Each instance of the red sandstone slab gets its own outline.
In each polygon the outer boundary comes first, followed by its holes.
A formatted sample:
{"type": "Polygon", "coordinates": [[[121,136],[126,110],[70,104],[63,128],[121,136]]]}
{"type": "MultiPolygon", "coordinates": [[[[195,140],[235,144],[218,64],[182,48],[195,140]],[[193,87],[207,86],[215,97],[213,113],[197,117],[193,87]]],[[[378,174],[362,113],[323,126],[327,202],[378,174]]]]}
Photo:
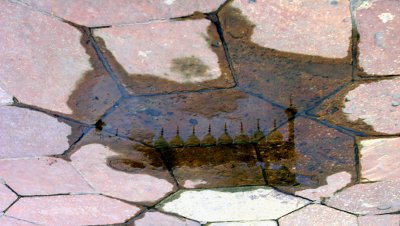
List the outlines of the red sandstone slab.
{"type": "Polygon", "coordinates": [[[152,205],[176,190],[175,183],[163,163],[159,154],[155,150],[134,142],[93,132],[86,137],[73,152],[71,159],[73,165],[96,191],[102,194],[124,200],[152,205]]]}
{"type": "Polygon", "coordinates": [[[121,0],[117,1],[101,0],[91,0],[87,1],[71,0],[60,1],[44,0],[21,0],[20,2],[27,4],[37,10],[42,10],[72,22],[90,27],[141,22],[145,22],[155,20],[165,19],[190,15],[196,12],[208,12],[215,11],[225,0],[200,0],[196,1],[176,0],[157,0],[143,1],[121,0]]]}
{"type": "Polygon", "coordinates": [[[201,89],[229,87],[234,85],[232,77],[226,60],[224,50],[215,26],[209,20],[203,19],[193,20],[174,20],[114,27],[94,30],[94,34],[105,55],[125,87],[133,94],[160,93],[176,91],[197,90],[201,89]]]}
{"type": "Polygon", "coordinates": [[[115,199],[113,199],[98,195],[69,195],[67,196],[28,197],[26,198],[22,198],[7,211],[7,215],[13,217],[39,224],[50,225],[68,226],[85,225],[101,225],[121,223],[132,217],[139,212],[139,208],[133,205],[130,205],[115,199]]]}
{"type": "MultiPolygon", "coordinates": [[[[241,13],[253,26],[251,41],[263,47],[281,51],[309,55],[319,56],[327,58],[345,58],[349,56],[349,50],[352,26],[348,0],[343,0],[327,1],[323,0],[284,1],[264,0],[251,1],[245,0],[235,0],[227,7],[233,7],[239,9],[241,13]]],[[[240,28],[235,32],[240,36],[240,28]]],[[[245,31],[243,27],[243,35],[245,31]]]]}
{"type": "Polygon", "coordinates": [[[6,209],[18,198],[16,194],[13,192],[7,187],[2,183],[0,183],[0,211],[4,211],[6,209]]]}
{"type": "Polygon", "coordinates": [[[0,225],[5,226],[33,226],[38,225],[25,221],[16,219],[11,217],[5,216],[0,216],[0,225]]]}
{"type": "Polygon", "coordinates": [[[377,215],[366,216],[362,216],[358,218],[358,220],[359,226],[375,226],[379,225],[386,226],[396,226],[400,225],[400,215],[396,214],[398,215],[381,215],[375,216],[377,215]]]}
{"type": "Polygon", "coordinates": [[[400,75],[400,40],[398,37],[400,33],[400,9],[397,1],[389,0],[381,0],[379,1],[371,1],[363,2],[355,11],[355,18],[357,29],[360,34],[359,53],[359,65],[367,75],[400,75]]]}
{"type": "Polygon", "coordinates": [[[336,194],[327,201],[326,204],[333,207],[357,214],[361,214],[365,215],[391,213],[396,212],[400,210],[400,180],[395,180],[393,181],[385,181],[373,183],[362,184],[358,184],[348,188],[336,194]]]}
{"type": "Polygon", "coordinates": [[[64,160],[50,157],[51,158],[14,159],[16,160],[0,160],[0,177],[4,179],[8,185],[14,189],[19,195],[29,196],[36,195],[46,195],[72,193],[84,193],[93,192],[93,190],[75,169],[69,163],[64,160]]]}
{"type": "Polygon", "coordinates": [[[0,107],[0,148],[0,158],[35,157],[49,155],[61,154],[69,148],[69,143],[68,136],[70,136],[72,131],[71,126],[64,123],[60,122],[55,118],[39,112],[22,108],[8,106],[0,107]]]}
{"type": "Polygon", "coordinates": [[[351,226],[358,226],[357,217],[353,215],[321,205],[317,205],[313,204],[301,209],[281,218],[279,221],[279,225],[284,226],[301,226],[305,225],[320,226],[327,226],[325,225],[334,226],[344,226],[342,225],[351,226]]]}
{"type": "Polygon", "coordinates": [[[0,84],[11,95],[15,96],[20,102],[69,116],[82,121],[93,123],[119,98],[119,93],[114,83],[99,61],[85,35],[82,35],[82,31],[53,17],[32,11],[27,7],[1,0],[0,5],[2,12],[0,19],[5,25],[0,28],[0,48],[1,52],[0,59],[0,84]],[[48,31],[51,26],[51,32],[48,31]]]}

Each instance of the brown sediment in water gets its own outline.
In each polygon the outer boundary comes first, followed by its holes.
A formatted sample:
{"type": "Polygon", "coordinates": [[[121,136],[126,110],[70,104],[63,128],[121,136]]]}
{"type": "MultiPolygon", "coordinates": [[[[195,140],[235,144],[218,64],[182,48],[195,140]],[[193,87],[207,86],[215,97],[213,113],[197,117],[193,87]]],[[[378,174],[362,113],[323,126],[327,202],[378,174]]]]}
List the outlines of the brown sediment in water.
{"type": "MultiPolygon", "coordinates": [[[[204,37],[209,44],[209,48],[217,55],[219,67],[221,72],[221,76],[215,79],[205,81],[196,83],[184,82],[186,83],[180,83],[176,82],[150,74],[129,74],[124,68],[116,59],[111,52],[107,49],[106,44],[101,37],[95,37],[96,42],[110,65],[129,93],[133,95],[153,94],[168,93],[178,91],[190,91],[210,89],[226,88],[233,87],[235,84],[226,59],[224,49],[215,26],[211,23],[208,27],[207,32],[207,36],[204,37]]],[[[188,76],[188,72],[204,71],[204,65],[197,63],[192,59],[176,59],[171,63],[175,65],[172,69],[180,70],[183,76],[188,76]],[[191,64],[196,65],[196,70],[186,67],[191,64]]],[[[193,18],[175,19],[176,21],[196,19],[203,19],[204,15],[199,18],[195,17],[193,18]]]]}
{"type": "Polygon", "coordinates": [[[345,84],[351,81],[352,77],[351,52],[351,47],[350,45],[348,57],[344,59],[330,59],[317,56],[313,56],[289,53],[266,48],[252,42],[251,38],[253,31],[255,25],[244,16],[242,15],[240,10],[228,5],[218,13],[226,42],[238,82],[239,86],[254,93],[262,95],[282,105],[287,106],[287,100],[292,96],[294,104],[301,110],[311,107],[321,98],[328,95],[345,84]]]}

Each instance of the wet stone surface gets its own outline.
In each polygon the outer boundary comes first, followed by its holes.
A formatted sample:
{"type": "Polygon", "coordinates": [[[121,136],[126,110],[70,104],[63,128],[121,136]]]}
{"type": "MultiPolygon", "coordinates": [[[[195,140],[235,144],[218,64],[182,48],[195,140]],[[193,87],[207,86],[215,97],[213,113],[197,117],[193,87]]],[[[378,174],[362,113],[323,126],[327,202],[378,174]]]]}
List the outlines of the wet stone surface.
{"type": "Polygon", "coordinates": [[[166,93],[177,91],[199,90],[213,88],[222,88],[234,86],[234,82],[226,60],[224,50],[215,26],[207,19],[193,19],[191,20],[175,20],[123,26],[94,30],[95,39],[115,72],[129,92],[135,95],[161,93],[166,93]]]}
{"type": "Polygon", "coordinates": [[[75,148],[70,156],[72,165],[81,172],[82,175],[94,189],[102,194],[128,201],[147,204],[153,204],[177,189],[176,188],[174,181],[169,174],[161,159],[160,155],[154,149],[146,147],[138,143],[106,135],[93,131],[88,135],[75,148]]]}
{"type": "MultiPolygon", "coordinates": [[[[300,111],[310,107],[323,97],[331,93],[351,80],[352,74],[351,64],[349,60],[341,60],[281,52],[263,47],[257,44],[252,41],[256,28],[237,8],[227,5],[218,15],[220,19],[237,79],[240,87],[253,93],[259,94],[281,105],[288,106],[288,100],[291,95],[294,103],[300,111]]],[[[268,33],[274,33],[272,30],[268,33]]]]}
{"type": "Polygon", "coordinates": [[[198,12],[211,12],[217,10],[219,6],[223,4],[225,0],[203,0],[190,2],[185,0],[152,0],[136,2],[133,4],[130,0],[114,1],[103,0],[97,1],[90,1],[68,0],[60,2],[55,2],[51,0],[19,0],[16,2],[21,2],[27,4],[36,10],[44,11],[55,15],[69,21],[86,26],[91,27],[121,24],[144,22],[186,16],[198,12]]]}

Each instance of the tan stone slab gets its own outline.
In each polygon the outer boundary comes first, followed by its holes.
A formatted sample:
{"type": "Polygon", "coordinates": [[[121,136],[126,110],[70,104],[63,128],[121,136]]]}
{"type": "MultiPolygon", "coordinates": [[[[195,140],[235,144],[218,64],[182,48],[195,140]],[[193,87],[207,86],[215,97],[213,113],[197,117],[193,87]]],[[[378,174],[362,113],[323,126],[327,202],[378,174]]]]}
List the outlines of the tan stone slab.
{"type": "Polygon", "coordinates": [[[58,196],[32,197],[22,198],[7,211],[7,215],[16,218],[40,224],[49,225],[67,226],[88,225],[103,225],[121,223],[132,217],[139,212],[140,209],[136,206],[127,204],[118,200],[113,199],[98,195],[69,195],[67,196],[58,196]]]}
{"type": "Polygon", "coordinates": [[[203,89],[212,87],[216,88],[232,86],[233,82],[225,56],[222,44],[215,27],[209,20],[203,19],[195,20],[173,21],[164,21],[113,27],[93,30],[97,41],[105,53],[106,57],[127,89],[134,94],[154,93],[203,89]]]}
{"type": "Polygon", "coordinates": [[[334,226],[344,226],[342,225],[351,226],[358,226],[357,220],[357,216],[340,211],[327,207],[320,205],[310,205],[306,207],[292,213],[284,217],[279,220],[279,225],[284,226],[301,226],[305,225],[320,226],[327,226],[325,225],[334,226]]]}
{"type": "Polygon", "coordinates": [[[5,216],[0,216],[0,225],[5,226],[33,226],[38,224],[31,223],[26,221],[19,220],[11,217],[5,216]]]}
{"type": "Polygon", "coordinates": [[[55,118],[39,112],[21,108],[8,106],[0,107],[0,159],[5,158],[28,157],[35,157],[49,155],[61,154],[68,149],[69,145],[68,137],[71,133],[71,127],[64,123],[60,122],[55,118]]]}
{"type": "Polygon", "coordinates": [[[19,195],[29,196],[34,195],[46,195],[72,193],[84,193],[93,192],[93,190],[74,168],[67,162],[64,160],[50,157],[48,158],[16,159],[14,160],[0,160],[0,177],[4,179],[8,185],[14,189],[19,195]]]}
{"type": "Polygon", "coordinates": [[[362,216],[358,218],[358,220],[359,226],[375,226],[379,225],[386,226],[396,226],[400,225],[400,215],[396,214],[398,215],[381,215],[375,216],[377,215],[367,216],[362,216]]]}
{"type": "Polygon", "coordinates": [[[361,169],[361,176],[363,180],[368,181],[393,180],[400,179],[400,138],[390,138],[386,139],[373,139],[365,140],[361,141],[360,145],[361,147],[360,151],[361,159],[360,157],[361,169]]]}
{"type": "Polygon", "coordinates": [[[390,213],[395,212],[400,210],[400,180],[393,181],[385,181],[373,183],[362,184],[358,184],[344,190],[336,194],[327,201],[326,204],[339,209],[357,214],[379,214],[390,213]]]}
{"type": "Polygon", "coordinates": [[[260,0],[255,1],[241,0],[235,0],[230,6],[240,9],[241,13],[255,26],[251,38],[253,42],[267,48],[275,49],[280,51],[319,56],[329,58],[345,58],[349,55],[349,51],[352,26],[348,0],[337,0],[333,1],[321,0],[290,1],[260,0]]]}
{"type": "Polygon", "coordinates": [[[128,225],[131,226],[161,226],[159,225],[166,226],[178,226],[176,225],[183,226],[200,226],[200,223],[182,218],[180,218],[162,213],[160,212],[150,211],[145,213],[142,217],[137,220],[136,220],[131,224],[128,225]]]}
{"type": "Polygon", "coordinates": [[[72,161],[72,165],[80,171],[85,179],[100,193],[106,195],[125,200],[137,202],[153,203],[166,196],[175,189],[174,185],[170,182],[170,178],[163,173],[156,169],[152,170],[147,170],[147,162],[141,162],[145,157],[142,152],[132,151],[136,159],[124,158],[120,158],[118,151],[102,144],[94,143],[96,144],[88,144],[81,147],[71,156],[72,161]],[[112,158],[121,164],[115,163],[119,170],[111,167],[109,162],[112,158]]]}
{"type": "Polygon", "coordinates": [[[355,11],[355,18],[357,29],[360,34],[359,53],[359,66],[363,69],[365,73],[372,75],[400,75],[400,40],[398,37],[400,33],[400,10],[398,1],[388,0],[381,0],[379,1],[364,1],[355,11]]]}
{"type": "Polygon", "coordinates": [[[5,25],[0,27],[0,50],[1,54],[0,59],[0,81],[8,92],[12,94],[21,102],[58,112],[69,114],[74,112],[67,103],[70,96],[85,72],[91,70],[92,68],[89,62],[89,57],[85,52],[80,43],[81,33],[75,28],[54,18],[30,10],[26,7],[11,3],[7,1],[0,1],[1,12],[0,19],[5,25]],[[48,32],[50,27],[52,32],[48,32]]]}
{"type": "Polygon", "coordinates": [[[6,209],[17,199],[17,195],[13,192],[0,181],[0,211],[4,211],[6,209]]]}
{"type": "Polygon", "coordinates": [[[182,216],[202,222],[237,221],[255,221],[276,219],[288,213],[307,205],[309,202],[303,199],[281,193],[269,187],[264,187],[259,186],[255,187],[243,187],[201,190],[182,190],[172,196],[169,197],[156,207],[163,211],[178,214],[182,216]]]}
{"type": "Polygon", "coordinates": [[[149,0],[145,1],[123,0],[116,1],[102,0],[90,0],[86,1],[72,0],[59,1],[45,0],[18,0],[21,2],[29,5],[36,9],[50,13],[72,22],[87,26],[99,26],[143,22],[190,15],[198,11],[206,13],[216,10],[226,0],[199,0],[195,1],[179,0],[149,0]]]}
{"type": "Polygon", "coordinates": [[[362,84],[356,88],[347,93],[345,97],[344,107],[342,110],[350,121],[356,121],[360,119],[365,123],[371,126],[376,132],[391,134],[400,133],[400,123],[398,119],[400,116],[400,78],[394,78],[380,81],[362,84]]]}
{"type": "Polygon", "coordinates": [[[341,172],[328,176],[326,179],[327,183],[328,184],[314,189],[308,189],[295,192],[296,195],[300,196],[316,201],[322,201],[323,198],[327,198],[332,196],[335,192],[343,188],[348,184],[351,183],[351,174],[350,174],[346,172],[341,172]]]}

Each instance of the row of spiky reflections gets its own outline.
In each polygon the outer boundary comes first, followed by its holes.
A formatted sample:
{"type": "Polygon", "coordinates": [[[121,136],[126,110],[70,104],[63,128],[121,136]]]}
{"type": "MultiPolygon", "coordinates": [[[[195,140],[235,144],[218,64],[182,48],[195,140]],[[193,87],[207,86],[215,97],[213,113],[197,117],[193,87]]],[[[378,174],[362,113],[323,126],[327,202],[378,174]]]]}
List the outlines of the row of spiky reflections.
{"type": "Polygon", "coordinates": [[[274,130],[267,138],[264,134],[260,129],[259,120],[257,120],[257,129],[251,137],[245,134],[243,130],[243,122],[240,123],[240,133],[233,139],[228,132],[226,122],[224,127],[224,131],[217,140],[211,133],[211,125],[209,125],[208,132],[201,141],[196,135],[195,129],[194,125],[193,127],[192,133],[185,142],[180,136],[179,127],[177,127],[176,136],[172,138],[169,142],[164,138],[164,131],[165,130],[161,129],[161,133],[158,139],[154,143],[154,147],[158,149],[171,148],[188,147],[205,146],[228,145],[232,144],[243,145],[245,144],[265,142],[268,140],[268,142],[275,141],[283,141],[283,136],[276,128],[276,122],[274,122],[274,130]]]}

